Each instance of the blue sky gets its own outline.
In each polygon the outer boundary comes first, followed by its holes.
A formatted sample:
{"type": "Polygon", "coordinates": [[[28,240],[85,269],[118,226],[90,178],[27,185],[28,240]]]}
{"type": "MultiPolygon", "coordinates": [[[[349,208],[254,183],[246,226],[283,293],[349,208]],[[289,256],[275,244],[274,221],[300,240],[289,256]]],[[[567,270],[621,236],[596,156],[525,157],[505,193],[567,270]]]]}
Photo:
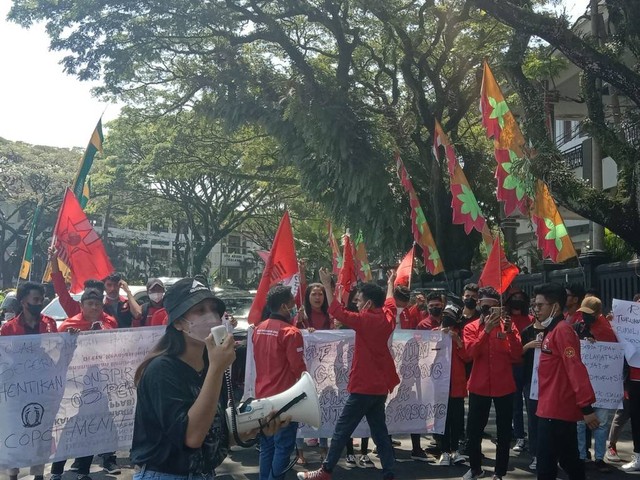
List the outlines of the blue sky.
{"type": "MultiPolygon", "coordinates": [[[[64,73],[59,63],[64,54],[49,51],[49,42],[42,23],[27,30],[5,20],[11,5],[11,0],[0,0],[0,63],[2,70],[0,77],[0,137],[11,140],[43,145],[62,147],[85,147],[100,115],[106,110],[103,121],[116,118],[120,107],[102,103],[91,96],[91,83],[79,81],[64,73]]],[[[584,12],[589,0],[563,1],[574,18],[584,12]]]]}

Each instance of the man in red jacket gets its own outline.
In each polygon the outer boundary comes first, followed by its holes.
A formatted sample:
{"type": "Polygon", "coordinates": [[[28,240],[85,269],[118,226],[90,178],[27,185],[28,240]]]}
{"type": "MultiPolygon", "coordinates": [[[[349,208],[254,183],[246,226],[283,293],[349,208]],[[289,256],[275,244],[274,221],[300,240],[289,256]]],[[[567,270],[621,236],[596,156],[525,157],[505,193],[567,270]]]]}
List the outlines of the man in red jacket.
{"type": "Polygon", "coordinates": [[[320,272],[320,279],[325,288],[330,307],[328,312],[337,320],[355,331],[355,348],[348,386],[349,397],[336,425],[328,453],[320,470],[297,473],[298,480],[330,480],[334,469],[348,440],[363,417],[366,417],[381,460],[384,480],[394,480],[393,466],[394,462],[393,449],[386,425],[385,404],[387,396],[400,381],[388,343],[395,326],[396,308],[393,293],[395,273],[389,275],[386,297],[382,288],[373,283],[366,283],[360,286],[355,297],[358,312],[347,311],[334,297],[331,284],[331,275],[324,267],[320,272]]]}
{"type": "MultiPolygon", "coordinates": [[[[0,336],[6,336],[36,334],[45,333],[53,333],[57,332],[55,320],[40,313],[43,307],[44,293],[44,288],[41,284],[30,282],[25,282],[18,287],[16,294],[16,300],[22,308],[22,312],[5,323],[0,330],[0,336]]],[[[35,465],[30,467],[30,474],[34,476],[34,480],[43,480],[44,469],[44,465],[35,465]]],[[[11,468],[9,471],[9,480],[17,480],[19,472],[19,468],[11,468]]]]}
{"type": "Polygon", "coordinates": [[[545,329],[542,342],[538,376],[539,394],[536,414],[538,418],[537,478],[541,480],[556,480],[558,461],[571,480],[585,480],[584,462],[579,460],[576,422],[583,419],[589,428],[594,429],[600,425],[592,406],[596,399],[586,368],[581,360],[579,339],[571,325],[564,320],[563,310],[566,302],[566,292],[562,285],[550,283],[537,286],[534,290],[535,297],[534,310],[538,320],[545,329]]]}
{"type": "Polygon", "coordinates": [[[471,469],[463,476],[463,480],[475,480],[484,474],[481,465],[481,449],[482,433],[487,423],[492,401],[496,412],[497,436],[496,464],[493,479],[501,479],[506,473],[508,468],[513,404],[513,394],[516,390],[512,369],[513,364],[521,362],[522,348],[519,332],[508,316],[502,317],[499,306],[500,296],[496,290],[490,287],[486,287],[479,290],[479,301],[482,317],[464,326],[463,340],[468,356],[474,363],[468,383],[469,397],[469,411],[467,429],[467,452],[471,469]]]}
{"type": "MultiPolygon", "coordinates": [[[[297,312],[295,300],[289,287],[279,285],[272,288],[267,295],[267,306],[271,313],[269,318],[258,324],[253,334],[254,355],[256,368],[255,392],[258,399],[281,393],[294,385],[300,378],[306,367],[303,354],[304,350],[302,334],[298,328],[292,324],[297,312]]],[[[278,480],[284,478],[291,454],[294,450],[298,425],[296,421],[281,429],[274,436],[262,436],[260,446],[260,480],[278,480]]]]}
{"type": "Polygon", "coordinates": [[[0,335],[4,336],[9,335],[19,335],[45,333],[56,333],[57,331],[55,320],[45,315],[40,314],[43,308],[44,294],[44,287],[40,284],[32,282],[25,282],[19,286],[16,294],[16,298],[22,309],[21,313],[3,324],[0,330],[0,335]]]}

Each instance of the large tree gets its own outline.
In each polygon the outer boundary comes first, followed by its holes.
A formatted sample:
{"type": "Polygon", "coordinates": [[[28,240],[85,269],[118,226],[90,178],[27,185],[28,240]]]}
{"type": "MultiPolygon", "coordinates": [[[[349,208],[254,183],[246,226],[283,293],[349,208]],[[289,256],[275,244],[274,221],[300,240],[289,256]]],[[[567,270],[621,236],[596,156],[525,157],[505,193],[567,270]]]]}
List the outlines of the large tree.
{"type": "Polygon", "coordinates": [[[526,135],[537,153],[535,161],[526,162],[531,172],[548,183],[557,201],[571,210],[606,227],[633,247],[636,252],[640,251],[640,142],[624,133],[624,125],[637,129],[640,121],[640,72],[632,67],[640,61],[640,0],[608,0],[600,2],[606,9],[610,35],[600,34],[598,39],[574,30],[565,16],[538,11],[530,1],[473,0],[469,1],[514,29],[510,52],[504,64],[504,71],[521,98],[525,114],[524,124],[526,135]],[[618,167],[618,186],[612,194],[592,188],[573,174],[565,164],[557,147],[549,137],[545,124],[546,116],[544,106],[544,84],[531,79],[523,73],[522,64],[529,50],[532,36],[550,43],[550,49],[556,49],[583,71],[581,100],[587,104],[588,115],[582,126],[600,145],[605,155],[611,155],[618,167]],[[604,114],[607,108],[603,103],[602,91],[597,80],[605,82],[620,96],[627,97],[635,107],[623,111],[615,123],[604,114]]]}
{"type": "Polygon", "coordinates": [[[52,48],[71,51],[64,61],[66,71],[83,79],[102,78],[101,92],[142,104],[157,113],[192,108],[213,118],[223,118],[232,128],[255,123],[280,143],[286,163],[298,167],[303,190],[344,224],[363,229],[369,241],[393,254],[409,245],[408,202],[394,177],[393,151],[401,152],[414,179],[448,270],[468,266],[479,237],[467,237],[459,226],[452,226],[443,167],[432,161],[430,133],[435,117],[441,118],[457,143],[479,197],[496,212],[484,166],[491,160],[483,152],[483,141],[467,135],[476,113],[466,116],[478,93],[477,73],[483,56],[499,57],[506,29],[459,1],[445,3],[402,1],[389,2],[284,0],[268,2],[234,0],[196,4],[183,1],[161,4],[145,2],[74,2],[62,4],[15,0],[10,17],[26,27],[36,20],[46,20],[52,48]]]}
{"type": "Polygon", "coordinates": [[[219,241],[262,210],[277,206],[284,209],[289,199],[299,196],[298,181],[291,168],[277,167],[278,148],[270,138],[256,129],[243,128],[234,134],[227,133],[217,124],[192,111],[187,111],[163,116],[152,121],[140,117],[140,111],[125,109],[121,117],[109,124],[109,135],[105,144],[107,157],[100,171],[103,188],[114,188],[112,182],[118,183],[113,196],[108,196],[109,207],[129,213],[128,225],[133,226],[142,219],[155,220],[155,224],[172,221],[177,238],[188,238],[184,248],[179,248],[177,262],[183,276],[191,266],[195,274],[202,271],[208,254],[219,241]]]}

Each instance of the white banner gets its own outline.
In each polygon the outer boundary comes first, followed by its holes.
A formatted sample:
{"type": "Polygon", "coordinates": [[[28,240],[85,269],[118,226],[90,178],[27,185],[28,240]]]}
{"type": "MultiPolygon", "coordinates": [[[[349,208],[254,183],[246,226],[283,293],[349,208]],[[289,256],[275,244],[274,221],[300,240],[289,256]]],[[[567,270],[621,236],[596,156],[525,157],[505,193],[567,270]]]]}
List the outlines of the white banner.
{"type": "MultiPolygon", "coordinates": [[[[602,342],[596,342],[592,343],[583,339],[580,343],[581,358],[587,369],[592,386],[596,395],[596,401],[593,406],[599,408],[616,409],[621,407],[623,396],[623,372],[624,350],[620,343],[602,342]]],[[[538,374],[539,358],[541,354],[538,348],[535,354],[530,399],[538,400],[538,374]]]]}
{"type": "Polygon", "coordinates": [[[105,452],[130,449],[133,431],[136,393],[133,381],[135,370],[150,349],[164,332],[164,326],[151,328],[84,332],[75,336],[66,333],[0,337],[0,469],[49,463],[54,460],[78,457],[105,452]]]}
{"type": "Polygon", "coordinates": [[[640,368],[640,303],[615,299],[613,301],[613,317],[612,326],[618,340],[624,347],[625,356],[628,364],[636,368],[640,368]]]}
{"type": "MultiPolygon", "coordinates": [[[[438,331],[394,330],[391,346],[392,352],[401,382],[388,398],[386,409],[387,426],[390,434],[413,433],[444,433],[450,381],[451,337],[438,331]]],[[[302,424],[298,432],[298,437],[331,437],[336,424],[348,397],[347,387],[355,343],[355,332],[351,330],[325,330],[312,333],[303,332],[306,368],[315,380],[320,401],[322,426],[317,430],[302,424]]],[[[251,339],[249,334],[244,398],[254,396],[255,371],[251,339]]],[[[356,430],[354,436],[369,436],[369,429],[364,419],[356,430]]],[[[371,375],[379,375],[380,372],[371,371],[371,375]]]]}

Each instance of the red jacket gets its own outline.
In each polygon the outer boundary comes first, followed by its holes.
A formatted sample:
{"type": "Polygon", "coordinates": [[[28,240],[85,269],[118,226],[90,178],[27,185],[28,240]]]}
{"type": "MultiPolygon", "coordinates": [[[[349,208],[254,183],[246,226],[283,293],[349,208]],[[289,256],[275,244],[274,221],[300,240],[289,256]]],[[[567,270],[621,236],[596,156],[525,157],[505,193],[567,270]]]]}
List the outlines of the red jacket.
{"type": "MultiPolygon", "coordinates": [[[[0,336],[26,335],[24,322],[22,313],[6,322],[0,329],[0,336]]],[[[41,315],[39,326],[39,333],[56,333],[58,330],[54,319],[45,315],[41,315]]]]}
{"type": "Polygon", "coordinates": [[[416,329],[421,330],[432,330],[436,329],[440,327],[442,321],[442,317],[438,318],[435,318],[430,315],[425,316],[417,325],[416,329]]]}
{"type": "Polygon", "coordinates": [[[571,325],[572,325],[578,322],[582,321],[582,313],[581,311],[577,311],[573,314],[565,313],[564,320],[571,325]]]}
{"type": "Polygon", "coordinates": [[[518,332],[521,332],[527,327],[533,323],[534,319],[531,315],[527,315],[519,314],[518,315],[512,314],[511,317],[513,324],[516,325],[518,332]]]}
{"type": "Polygon", "coordinates": [[[257,398],[263,398],[283,392],[295,384],[300,378],[306,367],[304,360],[304,350],[302,334],[298,328],[286,322],[282,316],[272,314],[271,318],[263,321],[257,325],[252,337],[256,370],[256,379],[255,390],[257,398]]]}
{"type": "Polygon", "coordinates": [[[396,369],[395,363],[390,351],[388,341],[395,327],[396,308],[394,298],[387,298],[382,308],[375,308],[366,310],[362,312],[352,312],[345,310],[335,298],[330,306],[329,313],[337,320],[355,331],[355,350],[347,390],[351,393],[374,395],[388,395],[400,382],[396,369]]]}
{"type": "Polygon", "coordinates": [[[162,308],[153,313],[151,321],[148,326],[152,326],[167,325],[168,323],[168,316],[167,312],[165,308],[162,308]]]}
{"type": "Polygon", "coordinates": [[[322,311],[316,311],[312,310],[310,314],[306,320],[302,321],[302,318],[300,314],[297,315],[294,324],[299,328],[303,329],[312,328],[316,330],[328,330],[334,328],[333,322],[328,314],[325,315],[322,311]]]}
{"type": "Polygon", "coordinates": [[[68,290],[62,272],[56,272],[51,275],[55,292],[58,296],[60,304],[69,318],[81,313],[80,303],[72,298],[68,290]]]}
{"type": "Polygon", "coordinates": [[[512,324],[512,333],[505,333],[502,322],[487,334],[481,318],[465,325],[463,332],[463,340],[468,358],[473,361],[473,365],[468,383],[469,392],[479,395],[491,397],[501,397],[517,391],[511,366],[522,361],[522,348],[520,336],[516,326],[512,324]]]}
{"type": "Polygon", "coordinates": [[[399,319],[399,323],[396,323],[396,328],[405,329],[416,329],[418,324],[421,320],[421,316],[419,311],[416,305],[405,308],[400,312],[399,319]]]}
{"type": "Polygon", "coordinates": [[[571,422],[575,422],[583,419],[582,408],[589,407],[596,401],[595,394],[590,382],[588,372],[581,359],[579,338],[570,324],[558,316],[548,328],[542,344],[538,374],[539,390],[538,404],[536,414],[539,418],[556,419],[571,422]]]}
{"type": "MultiPolygon", "coordinates": [[[[72,317],[66,319],[60,326],[59,331],[64,332],[71,328],[76,328],[82,331],[86,331],[91,330],[92,322],[86,321],[82,313],[80,313],[72,317]]],[[[100,321],[102,325],[102,330],[118,328],[117,321],[112,317],[101,311],[101,316],[100,321]]]]}

